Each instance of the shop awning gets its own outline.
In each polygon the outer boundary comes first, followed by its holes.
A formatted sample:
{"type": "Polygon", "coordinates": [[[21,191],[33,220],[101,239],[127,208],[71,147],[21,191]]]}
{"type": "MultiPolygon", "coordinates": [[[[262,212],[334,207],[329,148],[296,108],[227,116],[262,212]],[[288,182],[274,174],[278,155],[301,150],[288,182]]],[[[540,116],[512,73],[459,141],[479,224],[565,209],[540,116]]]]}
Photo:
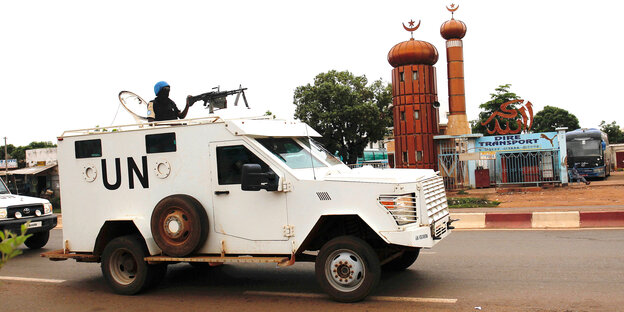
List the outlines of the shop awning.
{"type": "MultiPolygon", "coordinates": [[[[43,172],[53,168],[57,166],[56,164],[52,164],[52,165],[23,168],[14,170],[10,170],[8,171],[8,175],[35,175],[43,172]]],[[[4,176],[5,174],[5,170],[0,169],[0,176],[4,176]]]]}

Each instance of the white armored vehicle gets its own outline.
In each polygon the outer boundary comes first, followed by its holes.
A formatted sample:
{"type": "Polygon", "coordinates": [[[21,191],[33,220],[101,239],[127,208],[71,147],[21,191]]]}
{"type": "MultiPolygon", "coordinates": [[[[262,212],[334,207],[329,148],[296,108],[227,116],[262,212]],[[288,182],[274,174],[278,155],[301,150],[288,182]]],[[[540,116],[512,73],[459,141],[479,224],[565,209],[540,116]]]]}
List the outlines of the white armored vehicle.
{"type": "Polygon", "coordinates": [[[44,254],[53,260],[75,259],[80,262],[101,262],[103,275],[113,290],[121,294],[135,294],[159,282],[165,274],[167,263],[190,262],[224,263],[233,262],[276,263],[281,266],[291,265],[298,261],[314,261],[318,283],[335,300],[349,302],[364,299],[378,283],[382,269],[404,270],[415,261],[421,248],[430,248],[450,233],[450,222],[443,180],[434,170],[349,168],[312,140],[318,133],[303,123],[270,119],[246,119],[224,120],[214,117],[166,122],[161,124],[124,126],[106,132],[96,129],[68,131],[58,138],[59,171],[62,188],[64,249],[44,254]]]}

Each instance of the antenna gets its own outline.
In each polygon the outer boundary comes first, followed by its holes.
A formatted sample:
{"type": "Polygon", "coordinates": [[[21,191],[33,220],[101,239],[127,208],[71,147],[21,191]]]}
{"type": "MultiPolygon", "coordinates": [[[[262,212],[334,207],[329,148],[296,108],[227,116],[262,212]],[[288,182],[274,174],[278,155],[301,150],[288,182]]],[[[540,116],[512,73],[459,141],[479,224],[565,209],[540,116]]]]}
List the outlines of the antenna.
{"type": "Polygon", "coordinates": [[[309,135],[308,130],[308,125],[304,123],[304,124],[306,131],[306,137],[307,135],[310,151],[311,162],[313,174],[314,180],[316,180],[315,170],[313,158],[312,149],[313,144],[309,135]]]}

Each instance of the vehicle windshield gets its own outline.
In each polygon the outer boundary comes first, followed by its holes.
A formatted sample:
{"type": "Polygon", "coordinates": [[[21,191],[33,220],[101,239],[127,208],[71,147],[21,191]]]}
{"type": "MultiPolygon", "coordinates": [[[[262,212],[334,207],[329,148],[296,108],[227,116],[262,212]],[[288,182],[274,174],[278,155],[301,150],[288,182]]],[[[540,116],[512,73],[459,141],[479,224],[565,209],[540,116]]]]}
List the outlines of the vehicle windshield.
{"type": "Polygon", "coordinates": [[[567,146],[567,151],[568,157],[596,157],[601,155],[600,148],[600,141],[591,139],[575,139],[566,142],[567,146]]]}
{"type": "Polygon", "coordinates": [[[4,181],[0,181],[0,194],[8,194],[10,193],[3,182],[4,181]]]}
{"type": "Polygon", "coordinates": [[[331,165],[341,165],[343,164],[337,157],[333,155],[318,142],[311,138],[309,139],[302,139],[301,141],[310,149],[310,142],[312,146],[311,150],[314,156],[320,159],[325,161],[331,165]]]}
{"type": "Polygon", "coordinates": [[[292,169],[302,169],[316,167],[314,168],[323,167],[327,166],[314,157],[312,157],[309,151],[305,149],[292,138],[261,138],[263,139],[255,139],[292,169]]]}

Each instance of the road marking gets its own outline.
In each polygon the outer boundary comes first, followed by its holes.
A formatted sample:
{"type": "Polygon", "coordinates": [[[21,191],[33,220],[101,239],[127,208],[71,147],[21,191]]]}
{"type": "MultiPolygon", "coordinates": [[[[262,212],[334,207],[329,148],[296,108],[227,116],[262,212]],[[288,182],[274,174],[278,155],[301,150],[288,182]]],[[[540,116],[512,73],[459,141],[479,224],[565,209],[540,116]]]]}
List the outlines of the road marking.
{"type": "Polygon", "coordinates": [[[436,252],[430,251],[422,251],[418,254],[425,255],[429,255],[436,254],[436,252]]]}
{"type": "Polygon", "coordinates": [[[66,280],[48,279],[32,278],[20,277],[0,276],[0,280],[15,281],[31,282],[52,283],[62,283],[66,280]]]}
{"type": "MultiPolygon", "coordinates": [[[[427,303],[448,303],[453,304],[457,302],[457,299],[439,298],[429,298],[407,297],[374,296],[371,296],[367,299],[375,301],[398,302],[404,302],[427,303]]],[[[311,293],[302,293],[280,292],[258,291],[245,291],[244,294],[247,295],[274,296],[292,297],[305,298],[327,298],[327,295],[323,294],[311,293]]]]}

